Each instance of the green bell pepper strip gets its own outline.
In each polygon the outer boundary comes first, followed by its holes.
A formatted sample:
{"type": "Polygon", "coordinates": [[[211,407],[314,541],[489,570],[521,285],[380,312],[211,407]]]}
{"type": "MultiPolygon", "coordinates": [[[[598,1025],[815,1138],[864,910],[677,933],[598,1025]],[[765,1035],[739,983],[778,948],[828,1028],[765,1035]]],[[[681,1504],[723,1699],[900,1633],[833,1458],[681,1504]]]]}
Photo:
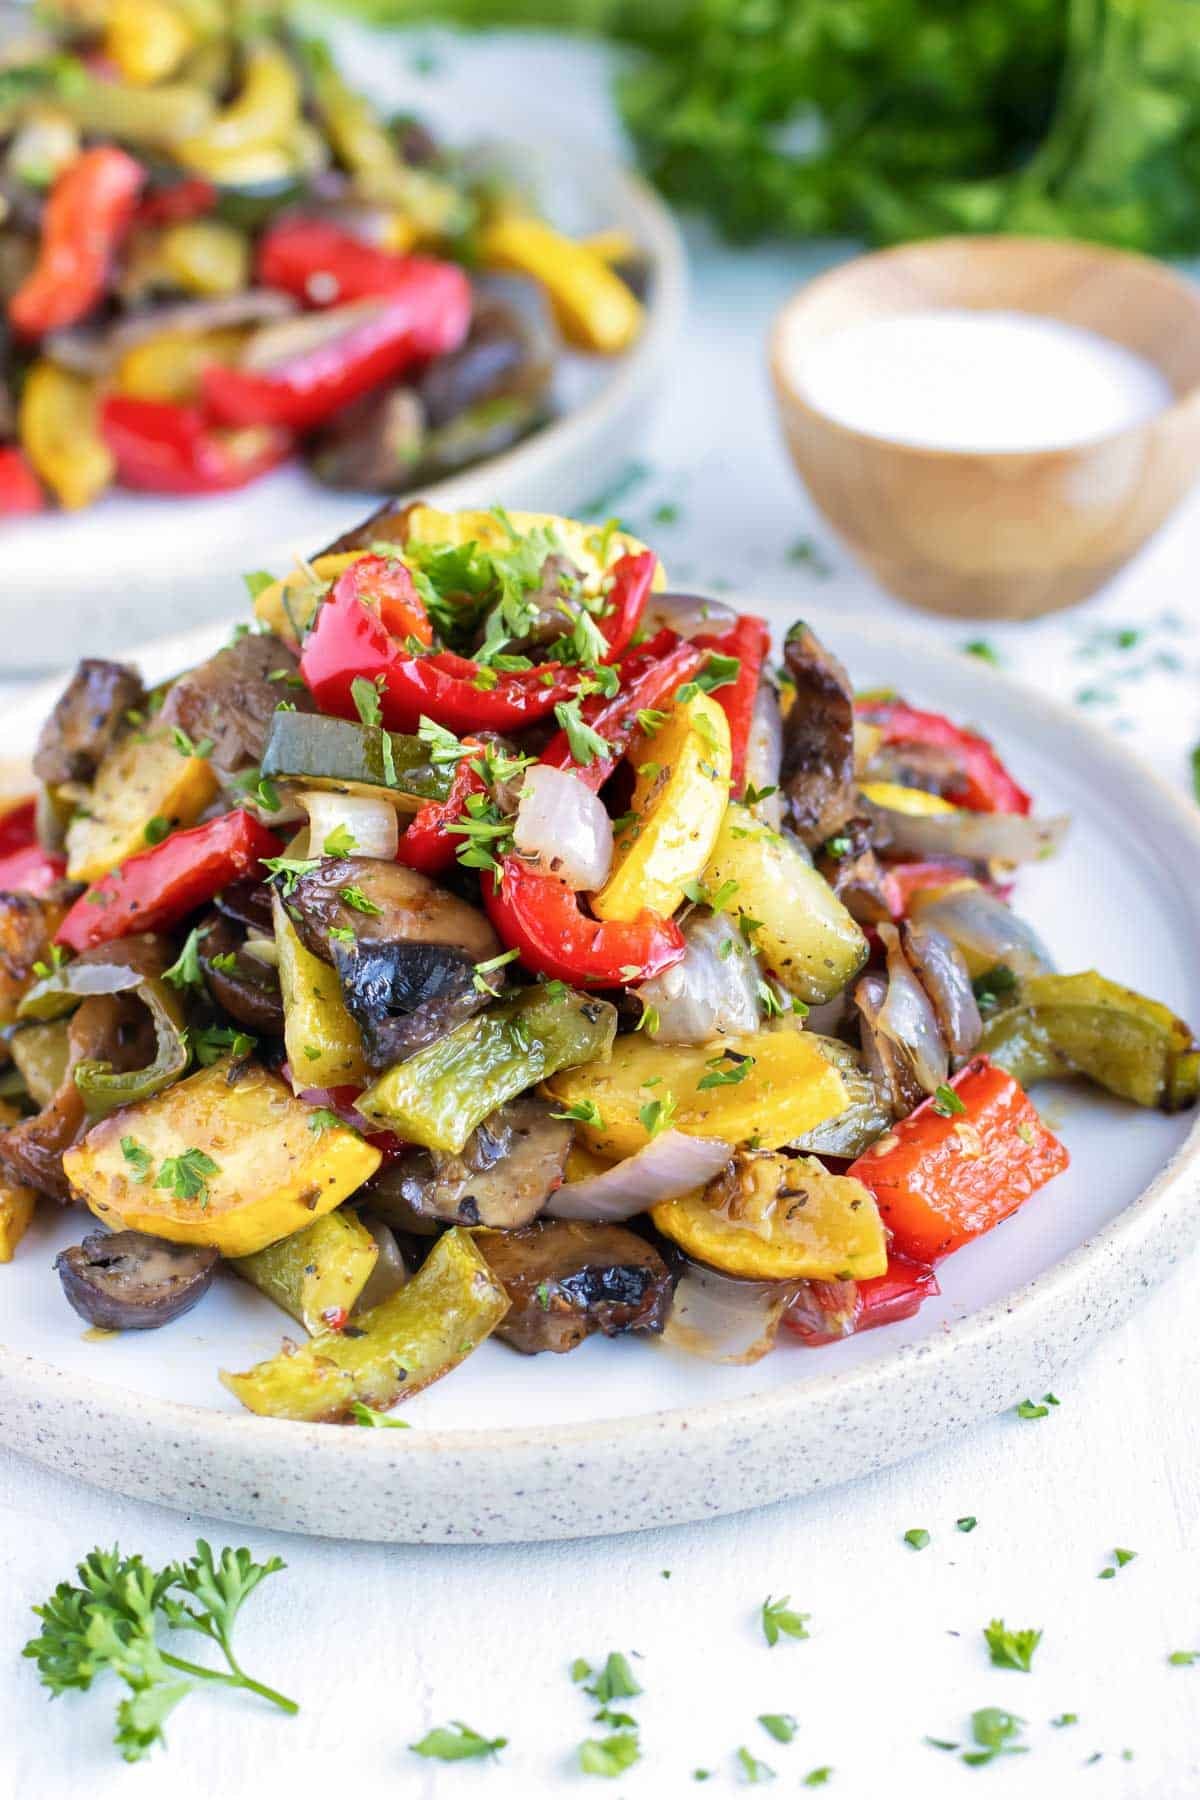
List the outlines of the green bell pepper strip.
{"type": "Polygon", "coordinates": [[[189,1054],[178,1003],[156,976],[137,966],[113,962],[99,963],[80,962],[64,965],[36,984],[20,1001],[18,1018],[45,1021],[60,1018],[91,996],[129,994],[137,996],[149,1010],[155,1028],[156,1048],[153,1062],[139,1069],[117,1072],[109,1063],[93,1059],[80,1060],[72,1074],[89,1115],[97,1119],[133,1102],[148,1099],[179,1079],[188,1066],[189,1054]]]}
{"type": "Polygon", "coordinates": [[[1200,1053],[1190,1028],[1164,1005],[1110,981],[1092,970],[1071,975],[1040,974],[1021,981],[1015,1003],[987,1022],[978,1048],[1027,1088],[1034,1081],[1083,1074],[1107,1090],[1134,1103],[1171,1112],[1193,1105],[1200,1094],[1200,1053]]]}
{"type": "Polygon", "coordinates": [[[242,1373],[220,1372],[223,1385],[250,1411],[272,1417],[314,1422],[349,1420],[357,1403],[384,1411],[445,1375],[481,1344],[509,1310],[509,1298],[468,1233],[455,1227],[440,1238],[413,1279],[389,1299],[355,1317],[352,1331],[321,1331],[303,1348],[286,1351],[242,1373]]]}
{"type": "Polygon", "coordinates": [[[440,1151],[460,1153],[473,1130],[497,1107],[561,1069],[608,1057],[615,1033],[616,1011],[612,1004],[555,984],[530,987],[478,1014],[383,1075],[357,1102],[359,1112],[407,1141],[440,1151]]]}

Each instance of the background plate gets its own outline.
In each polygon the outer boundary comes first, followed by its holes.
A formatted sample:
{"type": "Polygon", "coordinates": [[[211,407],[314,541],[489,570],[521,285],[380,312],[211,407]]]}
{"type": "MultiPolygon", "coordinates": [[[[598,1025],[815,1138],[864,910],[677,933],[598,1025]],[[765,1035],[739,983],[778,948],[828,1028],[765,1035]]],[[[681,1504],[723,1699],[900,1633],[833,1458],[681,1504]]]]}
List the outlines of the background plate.
{"type": "MultiPolygon", "coordinates": [[[[787,1343],[753,1369],[715,1368],[648,1341],[590,1342],[567,1357],[526,1360],[493,1343],[406,1409],[412,1432],[341,1430],[256,1419],[241,1412],[215,1379],[218,1366],[241,1368],[275,1349],[288,1322],[260,1296],[228,1277],[197,1310],[159,1336],[86,1342],[49,1269],[55,1249],[80,1237],[81,1215],[46,1208],[0,1281],[0,1437],[14,1448],[100,1485],[189,1510],[307,1532],[405,1541],[506,1540],[612,1532],[735,1511],[879,1468],[1048,1385],[1068,1359],[1130,1310],[1135,1300],[1190,1244],[1200,1223],[1200,1128],[1066,1087],[1038,1090],[1044,1112],[1072,1150],[1072,1168],[1003,1227],[943,1265],[943,1296],[910,1322],[815,1352],[787,1343]]],[[[1043,811],[1069,810],[1074,821],[1063,855],[1022,875],[1017,899],[1066,970],[1095,966],[1200,1018],[1200,829],[1191,810],[1113,742],[972,658],[935,651],[915,635],[881,631],[871,619],[812,619],[864,687],[886,684],[986,729],[1043,811]]],[[[155,678],[185,665],[221,639],[211,632],[156,646],[143,660],[155,678]]],[[[40,692],[2,723],[0,752],[26,751],[48,701],[40,692]]],[[[747,603],[786,624],[768,602],[747,603]]]]}
{"type": "MultiPolygon", "coordinates": [[[[584,148],[551,138],[475,76],[431,84],[414,75],[408,55],[394,37],[320,15],[318,23],[351,79],[389,110],[416,112],[448,143],[495,142],[554,223],[574,235],[611,227],[625,229],[649,254],[653,275],[643,335],[626,355],[611,359],[563,352],[555,382],[559,418],[515,449],[419,491],[433,503],[452,508],[470,505],[485,493],[489,503],[538,510],[580,507],[603,490],[628,455],[681,325],[686,293],[685,255],[678,231],[665,204],[638,177],[584,148]]],[[[287,569],[298,554],[310,555],[381,503],[381,497],[338,492],[316,481],[296,462],[237,493],[180,500],[115,491],[79,514],[50,514],[5,525],[6,600],[0,669],[56,668],[68,640],[79,654],[110,654],[185,622],[223,618],[240,602],[240,574],[249,567],[287,569]]]]}

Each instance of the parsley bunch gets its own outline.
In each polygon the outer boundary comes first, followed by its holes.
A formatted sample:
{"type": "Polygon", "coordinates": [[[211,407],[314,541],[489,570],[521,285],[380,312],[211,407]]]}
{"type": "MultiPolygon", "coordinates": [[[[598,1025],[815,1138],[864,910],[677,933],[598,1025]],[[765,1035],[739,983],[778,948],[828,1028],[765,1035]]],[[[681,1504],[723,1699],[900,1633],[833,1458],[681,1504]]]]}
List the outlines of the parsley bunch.
{"type": "Polygon", "coordinates": [[[87,1692],[96,1676],[110,1669],[129,1689],[117,1707],[114,1741],[127,1762],[140,1761],[159,1742],[165,1743],[164,1723],[201,1680],[249,1690],[294,1716],[299,1705],[244,1673],[232,1649],[233,1630],[241,1605],[266,1577],[285,1568],[278,1556],[256,1564],[247,1549],[223,1549],[217,1558],[202,1538],[191,1558],[156,1572],[139,1556],[123,1557],[115,1545],[111,1551],[96,1549],[77,1566],[78,1583],[62,1581],[44,1604],[33,1608],[43,1627],[24,1647],[23,1655],[36,1661],[41,1681],[55,1697],[73,1688],[87,1692]],[[219,1670],[180,1657],[161,1647],[157,1630],[164,1625],[173,1631],[195,1631],[218,1645],[227,1667],[219,1670]]]}

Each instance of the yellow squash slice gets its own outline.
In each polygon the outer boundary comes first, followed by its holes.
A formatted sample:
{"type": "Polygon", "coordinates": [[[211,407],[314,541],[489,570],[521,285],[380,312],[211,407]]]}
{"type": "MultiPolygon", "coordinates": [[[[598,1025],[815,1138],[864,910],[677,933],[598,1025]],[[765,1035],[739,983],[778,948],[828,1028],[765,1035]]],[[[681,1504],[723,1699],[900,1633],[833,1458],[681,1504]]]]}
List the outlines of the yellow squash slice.
{"type": "Polygon", "coordinates": [[[103,761],[88,799],[87,810],[72,821],[67,832],[68,878],[91,884],[136,853],[149,848],[145,830],[152,820],[167,820],[172,828],[192,824],[216,795],[218,782],[206,759],[183,754],[165,732],[150,736],[134,733],[103,761]]]}

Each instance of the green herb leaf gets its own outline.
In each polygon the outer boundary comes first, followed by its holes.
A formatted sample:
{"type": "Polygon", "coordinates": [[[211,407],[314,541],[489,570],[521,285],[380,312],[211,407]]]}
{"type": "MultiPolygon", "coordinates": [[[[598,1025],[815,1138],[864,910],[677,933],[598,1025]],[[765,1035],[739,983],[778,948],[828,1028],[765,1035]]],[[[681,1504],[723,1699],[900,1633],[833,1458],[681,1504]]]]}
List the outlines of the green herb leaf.
{"type": "Polygon", "coordinates": [[[769,1646],[774,1647],[783,1635],[799,1640],[810,1637],[807,1627],[811,1615],[789,1610],[789,1595],[776,1600],[769,1597],[763,1602],[761,1610],[761,1623],[763,1634],[769,1646]]]}
{"type": "Polygon", "coordinates": [[[951,1086],[943,1084],[936,1088],[931,1109],[940,1116],[947,1117],[965,1114],[967,1109],[965,1104],[951,1086]]]}
{"type": "Polygon", "coordinates": [[[956,1520],[956,1528],[961,1532],[968,1533],[974,1530],[977,1524],[977,1519],[973,1516],[967,1515],[956,1520]]]}
{"type": "Polygon", "coordinates": [[[754,1757],[748,1748],[741,1746],[735,1754],[741,1771],[744,1784],[751,1785],[768,1782],[775,1779],[775,1771],[764,1762],[754,1757]]]}
{"type": "Polygon", "coordinates": [[[321,857],[301,858],[292,858],[285,856],[263,859],[262,865],[270,874],[281,876],[280,889],[284,898],[290,897],[294,892],[298,879],[319,868],[321,863],[321,857]]]}
{"type": "Polygon", "coordinates": [[[172,820],[162,815],[154,815],[145,825],[143,833],[147,846],[154,846],[165,840],[172,830],[172,820]]]}
{"type": "Polygon", "coordinates": [[[163,971],[162,979],[180,990],[190,987],[200,988],[204,983],[198,952],[200,928],[194,927],[189,933],[179,957],[172,965],[163,971]]]}
{"type": "Polygon", "coordinates": [[[606,1705],[615,1698],[631,1698],[643,1693],[624,1654],[617,1652],[610,1652],[604,1666],[597,1676],[594,1684],[586,1690],[602,1705],[606,1705]]]}
{"type": "Polygon", "coordinates": [[[142,1185],[148,1180],[153,1167],[153,1160],[148,1151],[137,1143],[133,1137],[126,1135],[121,1138],[120,1145],[123,1156],[133,1172],[130,1178],[142,1185]]]}
{"type": "Polygon", "coordinates": [[[345,823],[341,822],[325,836],[322,846],[323,855],[330,857],[340,858],[350,856],[357,846],[357,841],[345,823]]]}
{"type": "Polygon", "coordinates": [[[904,1541],[912,1548],[919,1551],[928,1546],[931,1541],[930,1533],[925,1528],[912,1528],[905,1532],[904,1541]]]}
{"type": "Polygon", "coordinates": [[[765,1714],[758,1716],[758,1721],[771,1737],[780,1743],[787,1744],[792,1741],[798,1728],[798,1721],[790,1714],[765,1714]]]}
{"type": "Polygon", "coordinates": [[[554,710],[555,718],[566,734],[572,758],[579,766],[588,766],[597,759],[605,759],[612,754],[612,745],[591,727],[582,717],[580,699],[574,699],[556,704],[554,710]]]}
{"type": "Polygon", "coordinates": [[[308,1120],[308,1129],[316,1135],[321,1135],[327,1130],[339,1128],[343,1123],[335,1112],[328,1108],[316,1108],[310,1112],[308,1120]]]}
{"type": "Polygon", "coordinates": [[[565,1120],[571,1120],[592,1126],[600,1130],[604,1130],[604,1123],[598,1105],[591,1099],[573,1103],[564,1110],[552,1113],[552,1117],[565,1120]]]}
{"type": "Polygon", "coordinates": [[[275,578],[268,572],[259,570],[244,573],[242,578],[248,593],[251,599],[256,599],[261,592],[275,584],[275,578]]]}
{"type": "Polygon", "coordinates": [[[419,1741],[408,1746],[412,1752],[421,1756],[448,1762],[495,1756],[507,1745],[508,1739],[502,1736],[489,1740],[460,1721],[452,1721],[450,1725],[432,1729],[419,1741]]]}
{"type": "Polygon", "coordinates": [[[351,1405],[351,1415],[355,1423],[361,1426],[372,1428],[399,1429],[410,1429],[410,1421],[377,1410],[360,1401],[354,1401],[351,1405]]]}
{"type": "Polygon", "coordinates": [[[227,1054],[235,1060],[243,1059],[251,1054],[257,1046],[256,1038],[242,1030],[227,1026],[196,1027],[191,1034],[190,1040],[196,1060],[201,1066],[210,1066],[227,1054]]]}
{"type": "Polygon", "coordinates": [[[814,1788],[826,1785],[831,1778],[833,1771],[831,1766],[826,1765],[812,1769],[803,1779],[803,1785],[810,1788],[814,1788]]]}
{"type": "Polygon", "coordinates": [[[361,723],[367,727],[381,727],[382,717],[379,691],[374,682],[362,676],[355,676],[350,684],[351,698],[361,723]]]}
{"type": "Polygon", "coordinates": [[[155,1187],[172,1193],[180,1200],[200,1199],[203,1205],[207,1203],[207,1178],[220,1172],[219,1167],[206,1153],[197,1148],[189,1148],[178,1155],[163,1160],[155,1187]]]}
{"type": "Polygon", "coordinates": [[[180,754],[186,757],[204,760],[208,758],[214,746],[212,738],[206,737],[198,741],[193,740],[183,728],[174,725],[171,734],[173,744],[180,754]]]}
{"type": "Polygon", "coordinates": [[[342,887],[339,891],[339,898],[348,906],[360,913],[370,916],[380,916],[383,909],[365,895],[360,887],[353,885],[342,887]]]}
{"type": "Polygon", "coordinates": [[[669,1091],[660,1098],[654,1098],[639,1109],[639,1119],[651,1140],[673,1125],[676,1109],[676,1101],[669,1091]]]}
{"type": "Polygon", "coordinates": [[[705,1066],[708,1072],[697,1083],[697,1091],[738,1084],[745,1080],[755,1065],[756,1060],[754,1056],[726,1048],[717,1055],[707,1060],[705,1066]]]}
{"type": "Polygon", "coordinates": [[[587,1740],[579,1746],[578,1758],[581,1771],[586,1774],[615,1778],[634,1765],[640,1757],[640,1744],[636,1732],[623,1731],[602,1739],[587,1740]]]}
{"type": "Polygon", "coordinates": [[[983,1630],[993,1666],[1030,1673],[1033,1655],[1043,1635],[1041,1630],[1030,1628],[1011,1632],[1000,1619],[993,1619],[983,1630]]]}

